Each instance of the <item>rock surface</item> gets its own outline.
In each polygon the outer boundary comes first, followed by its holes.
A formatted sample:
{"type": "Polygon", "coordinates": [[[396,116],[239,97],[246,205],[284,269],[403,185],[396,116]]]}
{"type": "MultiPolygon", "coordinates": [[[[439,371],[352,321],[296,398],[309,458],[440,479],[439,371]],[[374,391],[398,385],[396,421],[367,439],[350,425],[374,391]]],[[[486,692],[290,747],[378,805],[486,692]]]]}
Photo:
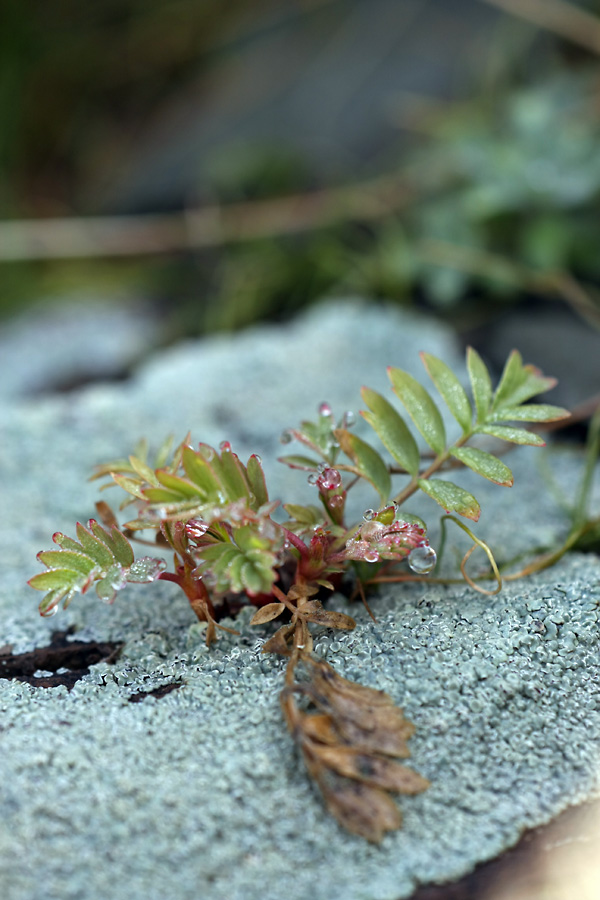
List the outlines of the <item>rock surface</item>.
{"type": "MultiPolygon", "coordinates": [[[[222,900],[330,900],[400,900],[422,883],[454,879],[514,843],[524,828],[547,821],[563,808],[597,793],[600,734],[599,662],[597,646],[600,563],[594,555],[575,555],[532,579],[508,584],[498,597],[484,597],[461,585],[392,586],[372,600],[378,623],[353,606],[358,628],[349,635],[319,634],[316,647],[344,675],[389,692],[419,729],[411,741],[412,765],[433,783],[424,795],[400,800],[405,826],[375,847],[341,831],[325,811],[294,751],[279,711],[282,663],[259,652],[266,630],[249,627],[247,613],[235,620],[241,637],[226,636],[208,652],[183,595],[168,583],[131,587],[109,608],[88,594],[49,622],[36,616],[37,596],[23,582],[36,571],[35,551],[49,547],[53,530],[73,533],[74,523],[92,516],[96,488],[85,480],[94,463],[126,454],[143,433],[158,443],[167,431],[215,444],[227,438],[241,455],[257,451],[263,457],[273,496],[311,497],[303,476],[276,465],[281,429],[313,414],[318,401],[327,400],[337,412],[358,406],[361,383],[386,392],[385,364],[400,365],[425,381],[416,351],[426,349],[460,369],[461,363],[449,332],[416,315],[341,301],[312,311],[291,325],[262,327],[237,336],[190,343],[160,354],[127,382],[34,401],[4,400],[0,407],[0,476],[3,486],[0,604],[4,643],[16,654],[49,644],[53,630],[75,628],[69,640],[125,643],[118,661],[98,663],[72,687],[44,688],[0,677],[0,778],[3,827],[0,831],[0,882],[5,900],[95,900],[97,896],[222,900]]],[[[509,456],[517,487],[506,491],[465,472],[461,482],[480,498],[484,511],[478,531],[504,559],[558,539],[568,526],[537,469],[540,452],[526,447],[509,456]]],[[[573,493],[582,460],[573,452],[559,451],[553,466],[567,495],[573,493]]],[[[437,508],[425,499],[427,519],[437,520],[437,508]]],[[[334,607],[348,609],[347,601],[337,596],[334,607]]],[[[456,545],[468,549],[457,529],[456,545]]]]}

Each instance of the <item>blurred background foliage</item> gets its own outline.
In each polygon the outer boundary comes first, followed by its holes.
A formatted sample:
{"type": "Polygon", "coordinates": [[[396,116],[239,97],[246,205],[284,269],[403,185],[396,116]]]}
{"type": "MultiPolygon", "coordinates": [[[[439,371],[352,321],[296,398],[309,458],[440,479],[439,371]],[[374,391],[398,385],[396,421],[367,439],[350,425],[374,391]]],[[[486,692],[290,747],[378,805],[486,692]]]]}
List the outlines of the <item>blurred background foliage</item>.
{"type": "Polygon", "coordinates": [[[22,310],[28,302],[90,295],[111,302],[141,297],[162,321],[161,342],[286,317],[323,297],[359,295],[417,306],[449,320],[466,333],[492,320],[500,307],[559,299],[595,325],[600,319],[600,4],[594,0],[293,0],[104,0],[95,4],[69,0],[0,0],[0,317],[22,310]],[[77,242],[88,233],[87,251],[77,242]],[[64,230],[52,220],[70,220],[64,230]]]}

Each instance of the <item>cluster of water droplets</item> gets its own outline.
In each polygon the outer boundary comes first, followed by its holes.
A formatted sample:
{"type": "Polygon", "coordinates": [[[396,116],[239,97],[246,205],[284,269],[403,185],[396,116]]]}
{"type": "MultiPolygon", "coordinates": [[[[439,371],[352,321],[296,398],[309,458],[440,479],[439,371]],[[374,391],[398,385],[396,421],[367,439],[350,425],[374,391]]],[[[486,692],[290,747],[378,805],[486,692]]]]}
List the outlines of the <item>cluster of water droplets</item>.
{"type": "Polygon", "coordinates": [[[354,540],[357,549],[360,553],[360,558],[368,562],[377,562],[384,558],[390,558],[389,554],[409,550],[406,557],[409,567],[417,574],[427,574],[436,566],[437,554],[430,545],[421,526],[396,518],[397,506],[394,501],[392,505],[381,511],[370,509],[365,510],[363,517],[365,524],[361,526],[354,540]]]}

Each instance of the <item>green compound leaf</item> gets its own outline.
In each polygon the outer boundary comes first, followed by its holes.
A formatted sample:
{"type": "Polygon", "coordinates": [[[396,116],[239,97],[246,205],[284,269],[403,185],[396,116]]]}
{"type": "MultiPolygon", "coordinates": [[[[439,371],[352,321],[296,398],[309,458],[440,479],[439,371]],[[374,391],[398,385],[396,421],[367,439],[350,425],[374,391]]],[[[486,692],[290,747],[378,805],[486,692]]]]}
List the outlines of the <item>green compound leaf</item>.
{"type": "Polygon", "coordinates": [[[427,480],[421,479],[418,483],[421,490],[429,496],[448,512],[455,512],[467,518],[478,521],[481,511],[479,504],[475,497],[465,490],[451,482],[434,479],[427,480]]]}
{"type": "Polygon", "coordinates": [[[570,413],[566,409],[546,404],[526,404],[522,406],[510,407],[504,407],[491,415],[488,420],[491,422],[512,421],[533,422],[547,422],[554,421],[569,417],[570,413]]]}
{"type": "Polygon", "coordinates": [[[501,379],[494,395],[493,410],[499,410],[506,406],[517,406],[534,396],[549,390],[556,385],[556,379],[543,376],[540,370],[531,365],[523,365],[519,351],[513,350],[507,359],[501,379]]]}
{"type": "Polygon", "coordinates": [[[277,564],[277,556],[270,548],[270,542],[256,533],[251,526],[243,526],[233,531],[233,542],[225,541],[201,548],[199,569],[213,582],[216,590],[221,592],[232,591],[236,593],[246,592],[251,595],[262,593],[269,593],[277,575],[275,568],[277,564]]]}
{"type": "Polygon", "coordinates": [[[541,446],[545,446],[545,442],[541,436],[525,429],[516,428],[508,426],[496,425],[485,425],[477,429],[478,433],[486,434],[510,442],[523,445],[541,446]]]}
{"type": "Polygon", "coordinates": [[[473,415],[471,405],[466,392],[453,372],[443,361],[428,353],[422,352],[420,355],[423,363],[428,373],[452,414],[465,433],[470,432],[473,415]]]}
{"type": "Polygon", "coordinates": [[[476,409],[478,423],[486,420],[488,415],[492,400],[492,386],[489,372],[483,361],[477,352],[470,346],[467,351],[467,366],[476,409]]]}
{"type": "Polygon", "coordinates": [[[487,479],[502,486],[512,486],[514,482],[513,476],[511,470],[503,463],[490,453],[474,448],[455,448],[450,451],[451,456],[457,459],[477,473],[487,479]]]}
{"type": "Polygon", "coordinates": [[[446,445],[445,427],[440,413],[435,403],[425,388],[415,379],[405,371],[388,366],[388,374],[394,391],[403,404],[418,430],[437,455],[444,452],[446,445]]]}
{"type": "Polygon", "coordinates": [[[105,529],[93,519],[88,522],[88,529],[77,522],[78,542],[57,531],[53,539],[60,549],[39,552],[38,557],[49,569],[32,577],[28,582],[32,588],[49,592],[42,601],[39,608],[42,615],[47,616],[56,612],[61,599],[66,607],[77,593],[85,593],[94,583],[99,597],[112,603],[118,590],[122,589],[127,582],[152,581],[159,577],[166,565],[162,559],[144,557],[136,561],[130,544],[121,532],[114,526],[109,530],[105,529]]]}
{"type": "Polygon", "coordinates": [[[409,474],[416,476],[419,470],[420,456],[417,444],[402,418],[386,399],[376,392],[364,386],[361,391],[362,398],[369,408],[369,412],[361,411],[362,415],[375,431],[390,454],[409,474]]]}
{"type": "Polygon", "coordinates": [[[364,441],[345,429],[335,429],[334,434],[336,439],[339,443],[342,450],[354,463],[356,473],[371,483],[380,496],[383,502],[388,498],[391,488],[391,478],[387,466],[377,451],[364,441]]]}

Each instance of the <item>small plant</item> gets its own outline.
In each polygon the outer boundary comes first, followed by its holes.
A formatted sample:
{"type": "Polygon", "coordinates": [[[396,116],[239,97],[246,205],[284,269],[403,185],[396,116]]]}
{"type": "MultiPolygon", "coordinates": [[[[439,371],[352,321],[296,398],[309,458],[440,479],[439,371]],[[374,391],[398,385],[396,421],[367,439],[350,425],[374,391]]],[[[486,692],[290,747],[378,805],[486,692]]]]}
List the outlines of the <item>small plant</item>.
{"type": "Polygon", "coordinates": [[[320,404],[317,420],[283,432],[281,442],[302,444],[303,453],[284,456],[281,462],[307,473],[319,501],[312,505],[283,504],[269,498],[260,458],[253,454],[244,465],[226,441],[217,449],[204,444],[193,447],[188,436],[174,451],[168,440],[150,465],[145,442],[128,458],[99,466],[93,478],[110,477],[127,495],[120,508],[135,504],[137,515],[121,527],[107,503],[97,503],[102,525],[93,519],[76,527],[77,541],[57,532],[52,539],[59,548],[37,554],[48,570],[32,577],[29,585],[46,593],[40,605],[41,615],[50,616],[95,585],[97,595],[110,603],[128,582],[172,581],[182,588],[199,620],[206,623],[206,644],[215,640],[222,619],[249,604],[257,608],[251,623],[259,626],[280,619],[279,628],[264,642],[263,651],[288,658],[281,704],[286,723],[331,813],[348,829],[374,842],[400,825],[400,814],[389,793],[416,793],[428,786],[425,779],[396,760],[410,755],[406,743],[414,729],[385,693],[349,682],[313,654],[313,627],[352,630],[356,624],[350,616],[326,609],[327,596],[342,584],[344,573],[351,572],[355,589],[365,601],[364,586],[380,580],[425,578],[437,561],[423,520],[404,511],[404,503],[419,489],[443,508],[488,554],[500,586],[501,580],[490,549],[451,513],[476,521],[481,511],[475,496],[445,477],[446,470],[464,465],[499,485],[512,486],[512,471],[489,450],[467,445],[476,435],[520,444],[543,445],[542,437],[511,423],[554,421],[569,415],[562,408],[525,402],[555,384],[513,351],[494,393],[485,363],[469,348],[467,359],[473,402],[449,367],[431,354],[421,354],[427,372],[459,427],[458,437],[449,443],[441,413],[428,391],[409,374],[397,368],[387,369],[393,391],[432,452],[422,454],[412,433],[395,406],[377,392],[363,387],[364,417],[392,458],[388,463],[374,446],[351,431],[354,416],[346,411],[337,422],[328,403],[320,404]],[[377,503],[356,523],[346,522],[347,493],[362,478],[376,491],[377,503]],[[174,553],[173,570],[160,558],[145,556],[135,560],[130,541],[146,530],[154,533],[153,543],[174,553]],[[397,570],[405,560],[414,574],[397,570]],[[393,478],[400,481],[399,489],[392,490],[393,478]]]}

